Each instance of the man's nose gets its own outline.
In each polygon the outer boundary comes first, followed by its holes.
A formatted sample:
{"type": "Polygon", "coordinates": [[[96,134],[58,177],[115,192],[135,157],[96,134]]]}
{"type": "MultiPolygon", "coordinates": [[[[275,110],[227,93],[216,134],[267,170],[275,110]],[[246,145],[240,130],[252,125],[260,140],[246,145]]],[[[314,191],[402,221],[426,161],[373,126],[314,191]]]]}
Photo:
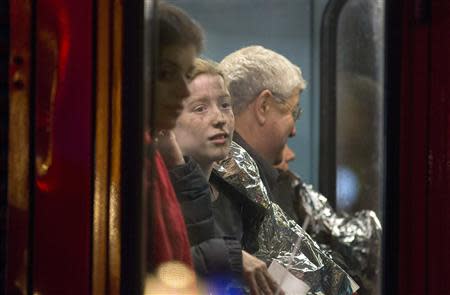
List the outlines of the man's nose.
{"type": "Polygon", "coordinates": [[[289,135],[289,137],[295,137],[296,133],[296,128],[295,123],[289,135]]]}

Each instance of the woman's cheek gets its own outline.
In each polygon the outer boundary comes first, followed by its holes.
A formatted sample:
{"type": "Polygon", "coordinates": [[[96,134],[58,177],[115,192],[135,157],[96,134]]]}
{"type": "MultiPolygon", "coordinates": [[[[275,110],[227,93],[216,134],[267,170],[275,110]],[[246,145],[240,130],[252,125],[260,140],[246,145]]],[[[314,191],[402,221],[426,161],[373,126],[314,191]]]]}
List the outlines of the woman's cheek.
{"type": "Polygon", "coordinates": [[[231,115],[230,113],[227,117],[228,118],[227,123],[231,130],[231,132],[234,128],[234,122],[235,124],[234,115],[231,111],[231,115]]]}

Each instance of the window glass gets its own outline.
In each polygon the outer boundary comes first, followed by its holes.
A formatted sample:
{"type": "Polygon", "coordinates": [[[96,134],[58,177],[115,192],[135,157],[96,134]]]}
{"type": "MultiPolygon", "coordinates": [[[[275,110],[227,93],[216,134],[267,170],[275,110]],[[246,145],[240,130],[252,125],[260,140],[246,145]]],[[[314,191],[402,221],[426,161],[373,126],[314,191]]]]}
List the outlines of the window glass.
{"type": "Polygon", "coordinates": [[[364,209],[370,209],[375,210],[379,216],[382,203],[383,187],[383,163],[384,155],[383,148],[384,96],[383,92],[384,40],[384,1],[351,0],[346,3],[339,15],[337,27],[336,58],[336,204],[338,210],[353,211],[364,209]]]}
{"type": "Polygon", "coordinates": [[[296,154],[296,158],[289,166],[308,183],[318,186],[318,175],[319,139],[318,135],[319,121],[319,81],[318,76],[319,58],[320,24],[323,11],[328,1],[324,0],[227,0],[172,0],[170,2],[184,9],[198,21],[205,30],[206,40],[206,46],[203,56],[219,62],[227,55],[243,47],[251,45],[261,45],[282,54],[295,64],[300,66],[304,77],[307,81],[307,87],[301,97],[301,104],[304,111],[301,118],[296,124],[297,135],[289,140],[289,144],[296,154]]]}
{"type": "MultiPolygon", "coordinates": [[[[384,0],[340,0],[336,1],[320,0],[208,0],[171,0],[170,2],[183,9],[199,22],[205,31],[206,41],[203,57],[219,62],[227,55],[243,47],[251,45],[261,45],[282,54],[294,63],[300,66],[309,87],[301,94],[301,105],[304,111],[302,117],[296,124],[297,136],[288,142],[296,154],[296,160],[290,164],[290,169],[300,175],[305,183],[312,184],[315,190],[319,191],[319,158],[322,145],[330,145],[332,157],[328,164],[329,170],[333,172],[326,180],[333,187],[332,191],[320,191],[339,212],[345,211],[351,213],[364,209],[375,210],[381,221],[384,175],[384,95],[383,91],[384,75],[384,0]],[[333,37],[332,52],[327,52],[327,60],[334,60],[328,67],[321,66],[321,34],[326,30],[332,31],[333,37]],[[333,91],[328,98],[334,102],[327,107],[334,115],[327,117],[320,117],[322,105],[319,98],[325,86],[333,91]],[[329,27],[322,27],[324,12],[335,2],[340,2],[332,23],[328,22],[329,27]],[[322,124],[331,125],[327,133],[332,133],[332,139],[327,142],[319,142],[322,124]],[[323,85],[321,77],[331,72],[334,78],[327,81],[333,85],[323,85]]],[[[379,294],[378,289],[371,292],[361,290],[358,294],[371,295],[379,294]]]]}

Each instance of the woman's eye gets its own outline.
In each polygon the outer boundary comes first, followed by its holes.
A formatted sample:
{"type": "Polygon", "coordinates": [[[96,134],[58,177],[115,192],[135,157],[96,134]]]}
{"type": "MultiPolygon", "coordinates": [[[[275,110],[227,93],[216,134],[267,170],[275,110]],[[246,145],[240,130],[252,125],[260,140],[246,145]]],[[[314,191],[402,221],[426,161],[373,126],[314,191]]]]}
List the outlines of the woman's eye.
{"type": "Polygon", "coordinates": [[[231,107],[231,103],[227,102],[223,102],[225,103],[222,103],[222,108],[225,109],[230,109],[231,107]]]}
{"type": "Polygon", "coordinates": [[[193,111],[198,113],[206,111],[206,106],[201,105],[201,106],[194,107],[193,111]]]}
{"type": "Polygon", "coordinates": [[[192,71],[190,71],[185,74],[185,79],[189,81],[191,81],[193,77],[193,75],[192,71]]]}
{"type": "Polygon", "coordinates": [[[169,80],[171,76],[171,72],[167,70],[160,70],[158,76],[160,80],[169,80]]]}
{"type": "Polygon", "coordinates": [[[223,97],[220,101],[220,107],[223,109],[228,110],[232,108],[232,106],[231,99],[228,97],[223,97]]]}
{"type": "Polygon", "coordinates": [[[176,72],[174,69],[166,68],[163,67],[159,70],[158,77],[161,80],[170,80],[175,79],[177,73],[176,72]]]}

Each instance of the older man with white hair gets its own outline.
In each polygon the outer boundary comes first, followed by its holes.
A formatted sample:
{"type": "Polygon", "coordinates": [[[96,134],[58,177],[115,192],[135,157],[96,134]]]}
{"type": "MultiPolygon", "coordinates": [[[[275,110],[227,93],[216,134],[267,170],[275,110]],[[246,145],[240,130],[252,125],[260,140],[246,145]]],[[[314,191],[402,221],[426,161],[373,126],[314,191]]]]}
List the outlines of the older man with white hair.
{"type": "Polygon", "coordinates": [[[300,95],[306,84],[300,69],[284,57],[272,51],[259,46],[250,46],[234,52],[223,59],[221,66],[228,79],[228,88],[233,99],[233,109],[236,119],[237,143],[247,143],[267,164],[272,165],[281,162],[283,149],[289,137],[295,136],[296,131],[295,122],[301,114],[300,95]]]}
{"type": "MultiPolygon", "coordinates": [[[[229,157],[219,163],[214,170],[210,181],[213,187],[220,192],[219,198],[222,202],[222,208],[214,208],[214,214],[221,227],[235,231],[234,236],[241,239],[244,249],[267,263],[276,262],[290,269],[291,274],[305,282],[313,294],[350,295],[356,290],[357,286],[346,272],[339,267],[295,221],[291,220],[275,202],[272,189],[276,186],[278,171],[272,167],[283,160],[283,149],[289,137],[295,136],[296,130],[295,123],[301,113],[300,96],[306,85],[300,69],[280,54],[260,46],[250,46],[232,53],[223,59],[220,66],[226,78],[227,86],[233,100],[233,111],[235,115],[235,131],[229,157]],[[227,219],[229,210],[235,210],[241,218],[227,219]]],[[[300,282],[294,294],[302,294],[300,282]]]]}

